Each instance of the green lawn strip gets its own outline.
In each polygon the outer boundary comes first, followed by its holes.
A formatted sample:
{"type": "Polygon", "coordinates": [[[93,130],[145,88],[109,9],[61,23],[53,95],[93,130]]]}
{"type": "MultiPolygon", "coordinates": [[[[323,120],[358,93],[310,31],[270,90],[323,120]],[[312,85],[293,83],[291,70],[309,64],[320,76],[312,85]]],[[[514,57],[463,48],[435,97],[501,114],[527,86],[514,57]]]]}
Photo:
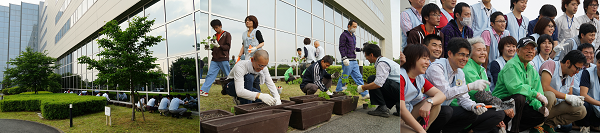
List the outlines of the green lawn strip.
{"type": "Polygon", "coordinates": [[[146,121],[143,120],[141,112],[136,112],[136,121],[131,121],[131,114],[132,116],[131,108],[120,107],[120,106],[109,105],[111,108],[112,122],[112,126],[105,125],[105,121],[106,119],[103,111],[84,115],[73,118],[74,127],[69,127],[69,119],[52,120],[40,119],[35,112],[0,112],[0,118],[5,119],[16,119],[33,121],[49,125],[59,129],[65,132],[143,132],[181,132],[185,133],[192,132],[199,132],[199,123],[197,115],[192,117],[195,119],[188,119],[182,118],[178,119],[170,117],[161,116],[157,113],[152,113],[144,112],[146,121]]]}

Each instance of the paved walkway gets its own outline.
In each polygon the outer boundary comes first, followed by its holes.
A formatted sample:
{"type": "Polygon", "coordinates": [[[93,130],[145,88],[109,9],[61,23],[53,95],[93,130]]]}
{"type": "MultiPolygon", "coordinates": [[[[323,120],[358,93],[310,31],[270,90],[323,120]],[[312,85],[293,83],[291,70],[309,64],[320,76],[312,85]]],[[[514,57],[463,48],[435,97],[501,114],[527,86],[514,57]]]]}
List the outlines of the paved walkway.
{"type": "Polygon", "coordinates": [[[15,133],[61,133],[63,132],[50,126],[35,122],[21,120],[9,119],[0,119],[0,132],[15,133]]]}
{"type": "MultiPolygon", "coordinates": [[[[337,115],[333,117],[330,121],[312,127],[306,130],[295,130],[290,133],[313,133],[334,132],[338,132],[342,133],[344,132],[348,133],[353,132],[362,132],[385,133],[396,133],[400,132],[400,117],[392,115],[388,118],[381,117],[377,116],[372,116],[365,113],[369,111],[376,109],[374,108],[366,109],[362,109],[362,105],[359,105],[359,108],[354,111],[349,113],[342,116],[337,115]]],[[[396,112],[394,106],[389,114],[396,112]]]]}

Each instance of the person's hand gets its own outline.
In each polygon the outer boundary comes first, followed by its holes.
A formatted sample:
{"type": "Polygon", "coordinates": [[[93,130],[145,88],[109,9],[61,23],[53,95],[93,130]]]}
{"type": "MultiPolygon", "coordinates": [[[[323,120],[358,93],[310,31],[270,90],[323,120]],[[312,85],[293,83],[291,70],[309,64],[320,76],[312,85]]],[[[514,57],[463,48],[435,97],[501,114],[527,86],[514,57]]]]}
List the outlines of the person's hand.
{"type": "Polygon", "coordinates": [[[404,64],[406,61],[405,54],[404,56],[403,52],[400,52],[400,64],[404,64]]]}
{"type": "Polygon", "coordinates": [[[555,46],[553,50],[554,50],[554,52],[558,53],[564,50],[564,46],[568,45],[567,44],[566,42],[565,44],[566,39],[564,39],[556,46],[555,46]]]}
{"type": "Polygon", "coordinates": [[[472,108],[472,110],[475,114],[480,115],[486,112],[487,111],[487,107],[486,109],[485,104],[481,103],[479,103],[472,105],[471,110],[472,108]]]}
{"type": "MultiPolygon", "coordinates": [[[[506,126],[503,121],[500,121],[498,125],[495,126],[502,128],[505,128],[506,126]]],[[[511,118],[512,118],[512,117],[511,116],[511,118]]]]}
{"type": "Polygon", "coordinates": [[[204,49],[206,50],[210,50],[210,46],[206,45],[205,45],[204,49]]]}
{"type": "Polygon", "coordinates": [[[513,118],[515,114],[513,109],[512,108],[510,109],[504,110],[505,113],[508,117],[513,118]]]}
{"type": "Polygon", "coordinates": [[[216,40],[214,38],[213,40],[212,38],[211,43],[212,46],[217,48],[220,47],[220,46],[216,40]]]}
{"type": "Polygon", "coordinates": [[[362,85],[358,85],[360,86],[357,86],[357,92],[360,93],[364,92],[363,88],[362,90],[362,85]]]}
{"type": "Polygon", "coordinates": [[[261,93],[260,92],[258,98],[264,102],[266,104],[270,106],[275,105],[277,101],[276,99],[271,96],[267,94],[261,93]]]}
{"type": "Polygon", "coordinates": [[[276,101],[275,105],[281,105],[282,103],[280,99],[276,99],[276,101]]]}
{"type": "Polygon", "coordinates": [[[257,51],[257,47],[253,47],[252,49],[251,47],[251,52],[249,53],[253,53],[257,51]]]}
{"type": "Polygon", "coordinates": [[[580,99],[583,99],[579,97],[581,97],[585,98],[582,96],[578,96],[566,94],[565,101],[566,101],[572,105],[573,107],[577,107],[582,106],[584,102],[582,102],[584,101],[580,99]]]}
{"type": "Polygon", "coordinates": [[[426,103],[422,106],[421,107],[419,110],[419,115],[423,118],[427,118],[425,117],[429,116],[431,109],[432,104],[431,104],[427,102],[428,103],[426,103]]]}
{"type": "Polygon", "coordinates": [[[473,82],[468,84],[468,87],[469,91],[474,90],[480,91],[484,91],[486,87],[490,85],[490,82],[486,80],[477,80],[473,82]]]}
{"type": "Polygon", "coordinates": [[[546,97],[542,94],[538,92],[536,98],[537,99],[545,105],[549,104],[548,103],[548,101],[546,97]]]}
{"type": "Polygon", "coordinates": [[[538,111],[544,115],[544,117],[547,117],[549,114],[549,110],[545,107],[541,107],[538,111]]]}
{"type": "Polygon", "coordinates": [[[345,59],[344,58],[343,63],[345,66],[349,66],[349,59],[345,59]]]}
{"type": "Polygon", "coordinates": [[[330,91],[326,91],[327,95],[331,96],[332,95],[334,94],[330,91]]]}

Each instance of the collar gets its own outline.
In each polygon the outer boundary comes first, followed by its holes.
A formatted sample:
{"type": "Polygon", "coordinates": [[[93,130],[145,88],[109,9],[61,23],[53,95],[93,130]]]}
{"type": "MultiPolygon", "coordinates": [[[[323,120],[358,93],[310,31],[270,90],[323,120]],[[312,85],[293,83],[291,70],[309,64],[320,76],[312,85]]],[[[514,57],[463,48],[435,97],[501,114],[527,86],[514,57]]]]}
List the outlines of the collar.
{"type": "MultiPolygon", "coordinates": [[[[527,65],[522,63],[519,58],[517,54],[515,54],[515,56],[511,59],[509,61],[512,60],[516,60],[516,61],[520,68],[526,72],[527,72],[526,69],[529,63],[527,65]]],[[[508,60],[507,63],[508,64],[508,60]]]]}
{"type": "Polygon", "coordinates": [[[558,69],[559,73],[558,73],[560,78],[563,79],[563,75],[561,63],[559,62],[557,66],[555,66],[559,68],[558,69]]]}
{"type": "MultiPolygon", "coordinates": [[[[447,76],[453,75],[457,74],[456,73],[452,68],[450,64],[448,59],[445,60],[447,68],[445,68],[447,72],[445,72],[449,75],[447,76]]],[[[458,67],[457,70],[459,69],[458,67]]]]}
{"type": "MultiPolygon", "coordinates": [[[[480,9],[484,9],[485,8],[485,4],[482,2],[480,2],[480,9]]],[[[490,9],[490,10],[493,9],[493,4],[490,9]]]]}
{"type": "Polygon", "coordinates": [[[416,9],[417,8],[415,8],[411,6],[410,8],[413,12],[413,14],[414,12],[416,16],[421,17],[420,11],[419,13],[416,9]]]}
{"type": "Polygon", "coordinates": [[[495,35],[502,36],[506,34],[505,32],[508,30],[503,31],[502,34],[503,35],[498,35],[496,31],[495,31],[493,27],[491,27],[492,34],[495,35]]]}
{"type": "Polygon", "coordinates": [[[484,68],[480,65],[476,63],[473,59],[469,58],[469,60],[466,65],[465,68],[468,66],[474,68],[479,69],[483,69],[485,72],[485,68],[484,68]]]}

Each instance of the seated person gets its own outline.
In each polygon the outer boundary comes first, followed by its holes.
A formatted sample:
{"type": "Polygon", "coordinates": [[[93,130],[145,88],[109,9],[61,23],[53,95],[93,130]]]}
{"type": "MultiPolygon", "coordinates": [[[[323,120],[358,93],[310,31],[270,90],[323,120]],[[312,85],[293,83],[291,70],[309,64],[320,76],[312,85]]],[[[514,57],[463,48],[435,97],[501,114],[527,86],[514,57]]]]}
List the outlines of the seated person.
{"type": "Polygon", "coordinates": [[[110,100],[108,93],[107,91],[107,93],[104,93],[101,95],[107,99],[107,101],[111,101],[110,100]]]}
{"type": "Polygon", "coordinates": [[[517,40],[511,36],[506,36],[508,37],[501,38],[498,44],[498,48],[500,57],[496,58],[495,60],[490,63],[490,67],[489,70],[491,77],[491,84],[490,88],[492,92],[495,88],[495,85],[497,81],[498,75],[498,74],[503,68],[507,62],[515,56],[517,40]]]}
{"type": "Polygon", "coordinates": [[[157,96],[153,96],[151,99],[150,98],[146,107],[146,111],[147,110],[151,113],[152,113],[157,110],[159,109],[155,106],[156,104],[156,100],[157,96]]]}
{"type": "Polygon", "coordinates": [[[291,81],[295,80],[296,79],[293,74],[294,66],[292,66],[288,68],[284,74],[284,78],[286,82],[286,84],[290,82],[291,81]]]}
{"type": "Polygon", "coordinates": [[[316,94],[317,90],[321,90],[323,92],[327,91],[327,94],[332,95],[333,93],[329,91],[328,91],[332,84],[332,79],[337,77],[334,75],[328,74],[326,70],[333,62],[333,58],[330,56],[326,56],[320,60],[316,62],[311,65],[306,69],[305,74],[302,75],[302,82],[300,85],[301,90],[307,95],[311,95],[316,94]]]}
{"type": "Polygon", "coordinates": [[[97,96],[102,96],[102,93],[97,93],[96,97],[97,96]]]}
{"type": "Polygon", "coordinates": [[[168,107],[170,104],[170,99],[172,99],[172,96],[170,95],[165,96],[167,97],[163,97],[163,98],[160,102],[158,109],[161,115],[165,115],[165,116],[169,113],[169,109],[168,107]]]}
{"type": "Polygon", "coordinates": [[[227,94],[233,97],[236,104],[246,104],[256,102],[263,102],[268,105],[277,105],[281,104],[280,96],[277,90],[277,88],[270,76],[267,66],[269,61],[269,55],[267,51],[263,50],[258,50],[250,60],[242,60],[236,63],[227,78],[229,82],[223,87],[226,91],[226,95],[227,94]],[[270,94],[260,93],[260,84],[266,84],[270,91],[273,96],[268,95],[270,94]]]}
{"type": "MultiPolygon", "coordinates": [[[[177,118],[181,118],[179,117],[185,114],[184,113],[188,110],[185,108],[179,108],[179,105],[184,105],[188,103],[181,100],[180,99],[181,95],[178,95],[172,99],[170,103],[168,109],[169,107],[169,112],[172,113],[172,116],[177,118]]],[[[189,119],[191,119],[191,117],[189,116],[186,117],[189,119]]]]}
{"type": "Polygon", "coordinates": [[[144,111],[146,106],[145,97],[147,96],[143,95],[142,95],[138,102],[135,104],[137,108],[138,111],[144,111]]]}
{"type": "Polygon", "coordinates": [[[195,109],[198,108],[197,105],[197,99],[196,99],[191,96],[189,95],[191,94],[186,94],[186,98],[182,101],[187,102],[186,107],[187,108],[195,109]]]}
{"type": "Polygon", "coordinates": [[[586,109],[587,114],[583,119],[573,122],[578,126],[580,126],[580,132],[584,133],[585,132],[596,131],[600,131],[599,127],[600,125],[600,118],[598,113],[600,110],[600,83],[598,79],[600,74],[598,73],[600,68],[600,53],[598,53],[595,58],[597,63],[589,68],[584,69],[581,75],[580,86],[580,94],[585,97],[584,101],[584,105],[586,109]]]}

